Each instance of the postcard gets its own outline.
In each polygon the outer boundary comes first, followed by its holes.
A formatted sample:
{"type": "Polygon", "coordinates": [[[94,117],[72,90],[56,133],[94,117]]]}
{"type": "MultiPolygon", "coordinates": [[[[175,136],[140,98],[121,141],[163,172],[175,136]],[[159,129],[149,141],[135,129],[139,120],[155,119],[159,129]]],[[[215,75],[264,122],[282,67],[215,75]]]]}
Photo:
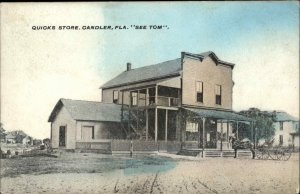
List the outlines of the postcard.
{"type": "Polygon", "coordinates": [[[96,2],[44,3],[1,3],[1,139],[0,168],[1,172],[0,193],[63,193],[246,193],[299,193],[299,1],[278,1],[230,2],[96,2]]]}

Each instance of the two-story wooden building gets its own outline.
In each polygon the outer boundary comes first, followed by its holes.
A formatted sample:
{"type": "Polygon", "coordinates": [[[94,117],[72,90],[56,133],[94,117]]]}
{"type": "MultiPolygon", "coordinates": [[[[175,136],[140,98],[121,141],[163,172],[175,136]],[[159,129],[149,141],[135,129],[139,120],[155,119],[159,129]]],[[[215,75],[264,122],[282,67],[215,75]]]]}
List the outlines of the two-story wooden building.
{"type": "Polygon", "coordinates": [[[300,133],[299,126],[299,119],[298,119],[283,111],[274,111],[273,113],[275,114],[274,125],[273,123],[275,130],[274,141],[274,145],[279,145],[287,147],[288,146],[293,146],[294,149],[299,150],[299,137],[300,133]]]}
{"type": "MultiPolygon", "coordinates": [[[[130,139],[147,142],[151,142],[158,146],[160,150],[168,150],[168,142],[177,142],[181,144],[180,148],[189,149],[197,149],[201,151],[205,149],[231,149],[229,141],[229,137],[235,130],[238,134],[238,122],[245,122],[250,124],[252,120],[236,113],[232,109],[232,96],[234,83],[232,79],[234,64],[220,60],[213,52],[208,52],[197,54],[182,52],[180,58],[153,65],[133,69],[130,63],[127,63],[126,70],[100,87],[102,99],[102,104],[114,104],[120,107],[120,127],[124,133],[124,139],[130,139]]],[[[52,112],[50,122],[54,122],[58,111],[52,112]]],[[[58,134],[58,128],[52,128],[52,134],[58,134]]],[[[79,136],[74,142],[81,141],[79,136]]],[[[76,143],[71,147],[76,149],[76,143]]],[[[67,132],[72,133],[73,129],[71,129],[67,132]]],[[[94,131],[90,130],[91,136],[94,131]]],[[[91,142],[96,141],[91,138],[91,142]]],[[[101,122],[107,122],[103,120],[101,122]]]]}

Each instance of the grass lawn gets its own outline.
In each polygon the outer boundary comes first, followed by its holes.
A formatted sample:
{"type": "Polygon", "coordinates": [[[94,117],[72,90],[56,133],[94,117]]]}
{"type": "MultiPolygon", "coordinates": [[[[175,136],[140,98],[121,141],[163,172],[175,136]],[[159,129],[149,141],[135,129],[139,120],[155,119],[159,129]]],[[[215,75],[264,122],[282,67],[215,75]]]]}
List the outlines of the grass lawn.
{"type": "Polygon", "coordinates": [[[96,154],[70,153],[64,153],[56,158],[50,157],[29,157],[9,159],[1,159],[1,193],[23,194],[24,193],[47,193],[51,194],[80,193],[120,193],[124,194],[141,193],[230,193],[250,193],[269,194],[296,193],[299,189],[299,153],[293,154],[289,161],[265,160],[254,160],[247,158],[201,158],[189,159],[176,156],[166,157],[161,155],[139,155],[132,158],[128,157],[96,154]]]}
{"type": "Polygon", "coordinates": [[[158,156],[150,155],[145,156],[141,155],[131,157],[104,155],[99,154],[83,153],[65,153],[60,156],[56,158],[43,156],[29,157],[24,157],[8,159],[1,159],[1,177],[14,177],[23,174],[40,174],[63,173],[99,173],[111,171],[117,169],[126,169],[126,173],[130,174],[139,173],[147,173],[147,171],[151,172],[154,170],[161,171],[165,171],[174,167],[175,167],[175,162],[170,158],[158,156]]]}

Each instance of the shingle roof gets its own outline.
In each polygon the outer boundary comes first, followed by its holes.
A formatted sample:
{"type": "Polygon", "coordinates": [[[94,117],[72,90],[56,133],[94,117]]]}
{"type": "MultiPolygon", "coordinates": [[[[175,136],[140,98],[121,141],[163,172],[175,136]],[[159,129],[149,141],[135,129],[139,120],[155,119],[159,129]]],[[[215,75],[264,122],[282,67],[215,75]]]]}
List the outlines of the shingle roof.
{"type": "Polygon", "coordinates": [[[280,121],[299,121],[299,119],[296,119],[298,118],[292,116],[289,114],[285,112],[277,112],[276,111],[275,116],[276,114],[275,121],[279,122],[280,121]]]}
{"type": "MultiPolygon", "coordinates": [[[[117,76],[104,84],[100,87],[104,89],[108,88],[131,84],[133,83],[163,78],[170,76],[178,76],[180,75],[181,67],[181,58],[177,58],[177,59],[172,60],[152,65],[138,68],[130,70],[131,71],[125,71],[121,73],[117,76]]],[[[234,66],[234,64],[223,61],[218,58],[212,51],[207,51],[209,52],[205,52],[198,54],[194,54],[186,52],[182,52],[186,55],[191,56],[198,58],[205,59],[203,58],[209,57],[213,58],[216,62],[226,65],[230,66],[232,69],[234,66]]]]}
{"type": "Polygon", "coordinates": [[[53,121],[60,110],[62,106],[64,106],[70,114],[71,116],[74,120],[93,121],[101,121],[116,122],[120,122],[121,120],[121,105],[119,105],[111,103],[105,103],[90,101],[75,100],[65,99],[60,99],[53,110],[48,120],[48,122],[52,122],[53,121]]]}
{"type": "Polygon", "coordinates": [[[241,121],[245,121],[249,122],[254,120],[252,119],[239,114],[235,113],[231,111],[213,110],[204,109],[194,108],[183,108],[189,111],[191,111],[197,114],[197,116],[201,117],[210,118],[220,119],[229,120],[241,121]]]}
{"type": "Polygon", "coordinates": [[[172,60],[153,65],[138,68],[123,72],[114,78],[102,85],[101,88],[107,88],[122,85],[149,80],[151,79],[155,79],[164,78],[164,77],[174,75],[174,76],[179,75],[179,73],[181,69],[181,60],[182,59],[179,58],[172,60]]]}

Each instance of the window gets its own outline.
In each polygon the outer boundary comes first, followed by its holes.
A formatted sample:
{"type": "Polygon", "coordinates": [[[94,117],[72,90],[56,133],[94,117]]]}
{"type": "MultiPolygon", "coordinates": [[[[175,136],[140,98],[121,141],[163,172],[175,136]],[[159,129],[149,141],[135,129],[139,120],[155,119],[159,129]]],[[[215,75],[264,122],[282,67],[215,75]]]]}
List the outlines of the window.
{"type": "Polygon", "coordinates": [[[283,135],[280,135],[279,138],[279,144],[282,145],[283,145],[283,135]]]}
{"type": "Polygon", "coordinates": [[[282,132],[283,128],[283,122],[281,120],[280,125],[280,129],[282,132]]]}
{"type": "Polygon", "coordinates": [[[198,123],[196,122],[191,122],[187,121],[186,124],[186,140],[189,141],[197,141],[199,136],[198,127],[198,123]]]}
{"type": "Polygon", "coordinates": [[[115,90],[113,92],[113,103],[118,103],[119,93],[119,91],[115,90]]]}
{"type": "Polygon", "coordinates": [[[198,123],[194,122],[188,122],[187,120],[186,127],[186,131],[193,132],[198,132],[198,123]]]}
{"type": "Polygon", "coordinates": [[[94,126],[82,126],[81,131],[81,139],[84,140],[88,140],[95,139],[95,133],[94,126]]]}
{"type": "Polygon", "coordinates": [[[199,81],[197,81],[196,84],[196,98],[197,102],[199,102],[203,103],[203,82],[199,81]]]}
{"type": "Polygon", "coordinates": [[[216,97],[215,95],[216,104],[221,105],[221,91],[222,93],[221,89],[221,85],[216,85],[215,88],[215,93],[216,97]]]}
{"type": "Polygon", "coordinates": [[[131,92],[131,105],[136,106],[137,104],[137,92],[131,92]]]}
{"type": "Polygon", "coordinates": [[[92,139],[95,139],[95,134],[94,127],[92,127],[92,139]]]}

